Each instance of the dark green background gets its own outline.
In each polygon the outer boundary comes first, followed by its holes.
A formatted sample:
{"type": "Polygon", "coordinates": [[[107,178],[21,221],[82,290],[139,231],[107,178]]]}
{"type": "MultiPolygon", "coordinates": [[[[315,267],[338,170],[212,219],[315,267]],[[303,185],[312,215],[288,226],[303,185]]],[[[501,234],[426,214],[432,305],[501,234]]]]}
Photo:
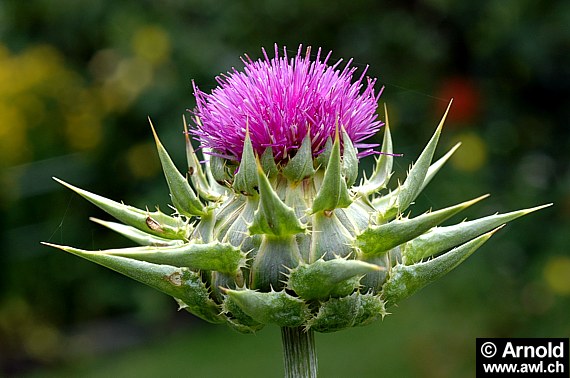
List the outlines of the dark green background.
{"type": "Polygon", "coordinates": [[[295,53],[300,43],[333,51],[333,59],[354,57],[354,63],[386,86],[381,101],[388,105],[396,151],[406,154],[395,162],[400,177],[421,150],[451,97],[456,99],[437,153],[441,155],[459,139],[465,144],[414,205],[413,214],[491,192],[493,196],[462,215],[469,218],[552,202],[556,205],[510,224],[456,271],[392,310],[394,314],[368,327],[316,336],[322,376],[474,377],[475,337],[569,337],[570,261],[569,251],[570,207],[569,126],[570,2],[517,0],[464,2],[448,0],[402,1],[189,1],[171,0],[153,1],[1,0],[0,5],[0,238],[0,375],[79,376],[282,376],[279,329],[268,327],[255,336],[240,335],[223,327],[210,325],[178,311],[170,298],[97,266],[38,244],[43,241],[97,249],[130,244],[87,220],[91,216],[109,219],[100,211],[51,180],[53,175],[96,193],[140,207],[158,205],[167,210],[168,194],[153,147],[147,119],[150,115],[164,143],[181,167],[184,161],[181,115],[195,104],[190,87],[193,78],[204,91],[215,87],[214,75],[242,66],[239,57],[245,53],[257,59],[263,46],[272,51],[275,42],[295,53]]]}

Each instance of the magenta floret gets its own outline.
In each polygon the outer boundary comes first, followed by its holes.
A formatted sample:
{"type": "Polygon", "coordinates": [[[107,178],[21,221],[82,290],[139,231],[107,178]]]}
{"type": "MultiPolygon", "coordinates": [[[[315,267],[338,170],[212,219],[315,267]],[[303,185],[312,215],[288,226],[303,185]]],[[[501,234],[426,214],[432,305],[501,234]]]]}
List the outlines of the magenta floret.
{"type": "Polygon", "coordinates": [[[283,56],[279,57],[279,49],[275,44],[275,57],[270,59],[263,48],[264,59],[253,61],[246,55],[242,60],[245,66],[243,72],[234,69],[226,74],[217,77],[218,86],[210,94],[202,93],[194,83],[194,92],[197,103],[194,113],[199,119],[192,132],[204,148],[210,149],[212,153],[236,161],[240,160],[247,127],[255,151],[261,155],[267,147],[272,147],[276,162],[285,160],[294,155],[306,134],[310,131],[313,155],[317,156],[324,149],[327,139],[334,136],[337,125],[344,128],[361,156],[370,155],[376,144],[360,143],[375,134],[383,124],[378,118],[376,111],[381,89],[376,95],[374,88],[376,79],[365,77],[367,66],[356,81],[352,82],[356,67],[351,67],[352,59],[340,70],[341,59],[332,65],[327,65],[331,52],[321,62],[321,48],[317,53],[316,58],[311,62],[309,46],[303,56],[300,45],[295,58],[288,58],[286,48],[283,48],[283,56]]]}

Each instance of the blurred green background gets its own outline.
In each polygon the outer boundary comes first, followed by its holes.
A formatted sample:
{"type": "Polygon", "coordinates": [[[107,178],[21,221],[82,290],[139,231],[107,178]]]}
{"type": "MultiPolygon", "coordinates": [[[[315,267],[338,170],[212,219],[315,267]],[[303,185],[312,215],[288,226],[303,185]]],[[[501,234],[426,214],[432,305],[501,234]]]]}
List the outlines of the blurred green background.
{"type": "Polygon", "coordinates": [[[87,220],[91,216],[109,219],[105,214],[51,180],[52,175],[94,192],[135,205],[167,209],[168,197],[146,118],[150,116],[177,164],[185,164],[181,115],[195,105],[190,85],[193,78],[204,91],[215,87],[214,75],[243,66],[238,58],[246,52],[255,59],[277,42],[295,52],[300,43],[333,51],[333,58],[350,58],[386,86],[381,101],[388,105],[396,151],[406,154],[395,163],[402,174],[427,141],[450,97],[455,101],[437,154],[441,155],[459,139],[464,145],[413,207],[414,214],[491,192],[490,198],[464,214],[469,218],[552,202],[556,205],[509,225],[457,270],[392,310],[394,314],[370,326],[316,337],[322,376],[474,377],[475,337],[568,337],[570,333],[570,176],[569,153],[570,2],[517,0],[464,2],[449,0],[402,1],[397,3],[367,0],[158,1],[0,0],[0,376],[208,376],[282,376],[279,329],[268,327],[255,336],[240,335],[222,326],[212,326],[179,311],[172,299],[112,272],[39,244],[42,240],[94,250],[130,244],[87,220]]]}

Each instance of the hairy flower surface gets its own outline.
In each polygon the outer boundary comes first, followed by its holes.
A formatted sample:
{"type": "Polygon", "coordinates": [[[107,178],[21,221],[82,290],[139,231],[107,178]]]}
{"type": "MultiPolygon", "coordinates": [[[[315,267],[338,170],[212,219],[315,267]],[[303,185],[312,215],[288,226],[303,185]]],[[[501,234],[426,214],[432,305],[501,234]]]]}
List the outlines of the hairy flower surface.
{"type": "Polygon", "coordinates": [[[272,147],[274,158],[278,161],[292,157],[309,131],[311,139],[313,156],[322,152],[328,139],[334,137],[336,127],[343,127],[356,148],[362,149],[361,156],[369,154],[375,145],[368,145],[361,142],[377,133],[382,124],[377,118],[376,109],[381,90],[376,95],[374,89],[375,79],[365,78],[366,68],[357,80],[352,79],[357,68],[351,66],[352,59],[340,70],[341,60],[329,66],[330,51],[322,61],[320,48],[314,60],[310,57],[311,49],[307,48],[304,56],[300,45],[296,57],[289,58],[285,47],[281,57],[275,44],[275,57],[270,59],[263,49],[264,58],[253,62],[247,55],[242,60],[245,65],[243,72],[235,70],[217,78],[219,85],[211,94],[202,93],[195,84],[194,89],[197,102],[195,113],[199,120],[193,133],[200,141],[201,145],[228,159],[240,161],[246,132],[248,128],[254,151],[261,155],[268,147],[272,147]]]}
{"type": "Polygon", "coordinates": [[[378,95],[373,91],[374,81],[369,79],[363,85],[364,73],[352,83],[354,68],[338,69],[339,64],[327,65],[330,54],[322,61],[318,52],[315,61],[310,60],[309,48],[303,57],[300,49],[295,58],[279,57],[276,49],[275,58],[256,61],[246,60],[244,72],[235,71],[219,79],[220,86],[207,96],[195,87],[197,102],[195,128],[191,133],[199,139],[206,154],[202,163],[192,148],[185,121],[187,164],[181,175],[155,133],[156,145],[175,210],[173,214],[137,209],[61,182],[123,223],[94,220],[142,245],[131,248],[90,251],[64,246],[54,246],[138,280],[175,298],[180,307],[209,322],[224,323],[243,333],[255,332],[268,324],[309,331],[330,332],[367,324],[387,314],[386,307],[394,305],[458,266],[506,223],[543,207],[510,212],[445,226],[439,225],[487,196],[482,196],[456,205],[410,217],[403,215],[458,147],[458,145],[434,162],[435,151],[449,107],[428,143],[408,172],[406,179],[388,190],[394,158],[388,116],[386,112],[382,146],[373,171],[357,185],[359,155],[370,153],[370,145],[361,143],[383,126],[376,116],[378,95]]]}

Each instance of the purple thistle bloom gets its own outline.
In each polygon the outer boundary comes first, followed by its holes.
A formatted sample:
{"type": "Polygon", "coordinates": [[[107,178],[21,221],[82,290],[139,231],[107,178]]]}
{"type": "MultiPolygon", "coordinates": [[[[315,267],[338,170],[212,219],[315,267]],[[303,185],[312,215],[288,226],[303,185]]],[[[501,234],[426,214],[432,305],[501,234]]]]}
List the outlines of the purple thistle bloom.
{"type": "Polygon", "coordinates": [[[285,47],[283,56],[279,57],[278,45],[275,45],[275,57],[270,59],[263,48],[264,59],[253,61],[246,55],[242,60],[245,65],[244,72],[234,70],[216,78],[219,85],[211,94],[202,93],[194,83],[194,92],[197,103],[194,113],[197,117],[195,129],[191,132],[199,139],[202,147],[211,149],[213,154],[235,161],[240,161],[247,127],[249,132],[254,150],[261,155],[268,147],[272,147],[276,162],[291,158],[300,146],[306,134],[310,132],[314,157],[322,152],[329,137],[334,138],[336,127],[343,127],[356,148],[361,149],[359,156],[371,155],[376,144],[360,143],[375,134],[383,124],[376,113],[378,100],[382,90],[374,94],[375,79],[366,78],[366,85],[362,84],[368,67],[356,81],[351,83],[356,67],[350,67],[352,58],[342,70],[338,69],[342,59],[333,65],[326,65],[332,53],[330,51],[321,63],[321,52],[319,48],[315,61],[310,61],[310,46],[302,57],[302,45],[294,58],[289,59],[285,47]]]}

